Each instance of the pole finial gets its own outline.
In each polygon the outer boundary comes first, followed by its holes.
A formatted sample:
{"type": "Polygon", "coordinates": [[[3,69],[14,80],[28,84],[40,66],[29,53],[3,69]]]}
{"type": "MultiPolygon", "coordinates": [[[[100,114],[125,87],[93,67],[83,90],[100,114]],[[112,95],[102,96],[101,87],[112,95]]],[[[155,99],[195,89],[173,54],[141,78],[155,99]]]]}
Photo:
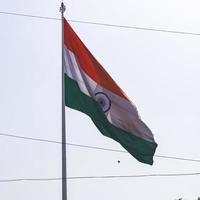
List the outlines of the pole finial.
{"type": "Polygon", "coordinates": [[[60,7],[60,12],[63,13],[65,12],[66,8],[66,7],[63,2],[63,0],[60,7]]]}

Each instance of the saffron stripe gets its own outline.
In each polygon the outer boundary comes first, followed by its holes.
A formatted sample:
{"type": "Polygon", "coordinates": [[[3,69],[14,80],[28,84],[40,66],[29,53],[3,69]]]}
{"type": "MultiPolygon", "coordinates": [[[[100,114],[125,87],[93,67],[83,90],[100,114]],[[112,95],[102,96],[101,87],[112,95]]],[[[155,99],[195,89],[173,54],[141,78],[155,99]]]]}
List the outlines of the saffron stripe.
{"type": "Polygon", "coordinates": [[[96,59],[82,42],[73,30],[66,20],[64,22],[64,43],[66,47],[74,53],[79,61],[80,65],[85,73],[93,79],[97,84],[102,86],[103,87],[124,98],[129,101],[128,97],[126,95],[115,82],[96,59]]]}

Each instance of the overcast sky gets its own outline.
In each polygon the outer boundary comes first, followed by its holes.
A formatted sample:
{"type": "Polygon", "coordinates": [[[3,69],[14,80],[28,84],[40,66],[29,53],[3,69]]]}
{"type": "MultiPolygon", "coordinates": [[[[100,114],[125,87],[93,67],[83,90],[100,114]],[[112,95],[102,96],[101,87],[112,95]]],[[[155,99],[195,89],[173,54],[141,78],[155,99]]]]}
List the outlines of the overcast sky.
{"type": "MultiPolygon", "coordinates": [[[[200,82],[199,78],[200,70],[199,50],[200,46],[200,36],[184,35],[89,25],[69,22],[82,40],[100,62],[137,106],[141,117],[153,132],[158,146],[156,154],[161,155],[200,159],[199,143],[200,139],[200,128],[199,124],[200,112],[200,82]]],[[[61,66],[61,28],[59,20],[49,20],[0,14],[0,22],[1,26],[0,39],[0,132],[9,134],[60,141],[61,137],[60,88],[61,66]]],[[[200,32],[200,2],[196,0],[150,0],[98,1],[90,0],[80,1],[76,0],[72,1],[65,1],[67,9],[65,15],[67,19],[97,22],[192,32],[200,32]]],[[[102,180],[68,180],[68,200],[78,200],[82,199],[93,200],[131,200],[135,199],[142,200],[150,199],[155,200],[172,200],[182,197],[189,200],[200,196],[200,176],[193,176],[189,177],[160,177],[130,178],[102,180]]],[[[135,175],[141,174],[186,173],[200,172],[200,163],[172,160],[155,157],[153,167],[138,162],[129,154],[87,149],[78,147],[67,146],[67,153],[68,176],[135,175]]],[[[31,141],[0,136],[0,179],[25,178],[42,178],[61,177],[61,145],[41,142],[31,141]]],[[[121,146],[114,141],[101,135],[89,118],[82,113],[66,108],[67,142],[122,150],[121,146]]],[[[51,181],[47,182],[26,182],[0,183],[0,194],[2,200],[50,200],[61,199],[61,181],[51,181]]],[[[0,11],[60,18],[59,10],[60,2],[53,0],[10,0],[6,1],[0,0],[0,11]]]]}

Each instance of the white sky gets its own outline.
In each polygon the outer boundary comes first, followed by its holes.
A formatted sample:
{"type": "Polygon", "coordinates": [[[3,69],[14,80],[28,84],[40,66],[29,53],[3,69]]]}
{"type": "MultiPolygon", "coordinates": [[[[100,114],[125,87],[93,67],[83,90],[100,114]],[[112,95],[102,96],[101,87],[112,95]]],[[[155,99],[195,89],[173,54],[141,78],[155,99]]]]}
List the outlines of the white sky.
{"type": "MultiPolygon", "coordinates": [[[[200,89],[199,70],[200,62],[199,55],[200,37],[165,33],[113,28],[82,24],[70,23],[83,41],[95,56],[129,96],[136,104],[143,119],[153,131],[158,144],[157,155],[165,155],[200,159],[199,147],[200,133],[199,119],[200,113],[200,89]]],[[[60,82],[61,56],[60,25],[59,21],[4,15],[0,14],[1,29],[0,34],[0,132],[44,139],[61,140],[60,117],[60,82]]],[[[196,0],[170,0],[166,1],[154,0],[95,1],[89,0],[81,1],[76,0],[72,1],[65,1],[67,8],[65,16],[69,19],[137,26],[193,32],[200,32],[200,2],[196,0]]],[[[156,200],[167,200],[182,197],[186,199],[195,199],[199,194],[200,177],[170,177],[138,178],[106,180],[68,180],[68,194],[69,200],[78,200],[83,199],[94,200],[130,200],[134,199],[143,200],[149,199],[156,200]]],[[[155,162],[153,166],[141,164],[128,154],[109,152],[72,147],[68,147],[68,176],[117,175],[130,175],[160,173],[177,173],[200,172],[200,164],[196,163],[155,158],[155,162]],[[120,165],[116,162],[120,160],[120,165]]],[[[4,137],[0,136],[0,179],[61,177],[61,146],[57,144],[49,144],[4,137]]],[[[68,142],[117,149],[123,149],[116,142],[101,135],[88,117],[78,112],[67,108],[66,113],[67,132],[68,142]]],[[[1,200],[41,200],[46,199],[50,200],[61,199],[61,181],[53,182],[30,182],[0,183],[1,200]]],[[[6,1],[0,0],[0,11],[15,12],[27,14],[54,17],[60,18],[59,7],[61,2],[53,0],[26,0],[6,1]]]]}

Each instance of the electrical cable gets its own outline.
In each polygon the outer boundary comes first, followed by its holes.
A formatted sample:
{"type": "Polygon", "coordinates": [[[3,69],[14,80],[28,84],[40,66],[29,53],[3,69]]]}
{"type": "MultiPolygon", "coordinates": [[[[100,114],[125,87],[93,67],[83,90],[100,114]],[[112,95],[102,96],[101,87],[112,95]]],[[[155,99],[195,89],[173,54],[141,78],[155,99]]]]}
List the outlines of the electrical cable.
{"type": "Polygon", "coordinates": [[[61,19],[53,17],[42,16],[36,15],[25,14],[21,13],[9,12],[0,11],[0,14],[8,15],[19,16],[23,17],[36,18],[40,19],[53,20],[60,21],[61,19]]]}
{"type": "Polygon", "coordinates": [[[180,34],[185,35],[189,35],[200,36],[200,33],[191,32],[181,31],[170,30],[160,29],[144,27],[133,26],[125,25],[110,24],[106,23],[102,23],[86,21],[74,20],[69,20],[69,21],[77,23],[89,24],[93,25],[97,25],[111,27],[119,28],[132,29],[146,31],[160,32],[167,33],[180,34]]]}
{"type": "MultiPolygon", "coordinates": [[[[131,175],[117,175],[99,176],[74,176],[66,178],[69,180],[73,180],[90,179],[107,179],[124,178],[138,178],[155,177],[173,177],[190,176],[199,176],[200,174],[200,173],[176,173],[172,174],[149,174],[131,175]]],[[[62,178],[54,177],[56,178],[24,178],[6,179],[0,179],[0,183],[11,182],[31,181],[58,181],[64,179],[62,178]]]]}
{"type": "Polygon", "coordinates": [[[200,173],[176,173],[174,174],[149,174],[133,175],[122,175],[114,176],[116,175],[111,176],[113,175],[105,176],[90,176],[70,177],[67,179],[105,179],[122,178],[137,178],[154,177],[169,177],[186,176],[199,176],[200,174],[200,173]]]}
{"type": "MultiPolygon", "coordinates": [[[[94,22],[90,21],[86,21],[78,20],[68,19],[68,21],[76,23],[88,24],[92,25],[96,25],[110,27],[119,28],[132,29],[144,31],[148,31],[159,32],[175,34],[187,35],[200,36],[200,33],[190,32],[182,31],[170,30],[160,29],[144,27],[135,26],[123,25],[112,24],[106,23],[94,22]]],[[[42,19],[53,20],[59,21],[62,19],[54,17],[41,16],[37,15],[21,14],[23,13],[8,12],[0,11],[0,14],[9,15],[19,16],[26,17],[42,19]]]]}
{"type": "MultiPolygon", "coordinates": [[[[0,133],[0,136],[3,136],[8,137],[21,139],[28,140],[36,141],[41,142],[52,143],[57,144],[61,144],[63,143],[58,141],[52,140],[42,139],[38,138],[28,137],[16,135],[3,133],[0,133]]],[[[100,150],[113,152],[124,153],[128,153],[128,152],[123,150],[119,150],[107,148],[105,148],[93,146],[78,144],[70,143],[66,143],[66,145],[78,147],[85,148],[100,150]]],[[[159,155],[155,155],[155,157],[167,159],[171,159],[185,161],[196,162],[200,162],[200,160],[196,159],[185,158],[179,157],[169,156],[159,155]]]]}

